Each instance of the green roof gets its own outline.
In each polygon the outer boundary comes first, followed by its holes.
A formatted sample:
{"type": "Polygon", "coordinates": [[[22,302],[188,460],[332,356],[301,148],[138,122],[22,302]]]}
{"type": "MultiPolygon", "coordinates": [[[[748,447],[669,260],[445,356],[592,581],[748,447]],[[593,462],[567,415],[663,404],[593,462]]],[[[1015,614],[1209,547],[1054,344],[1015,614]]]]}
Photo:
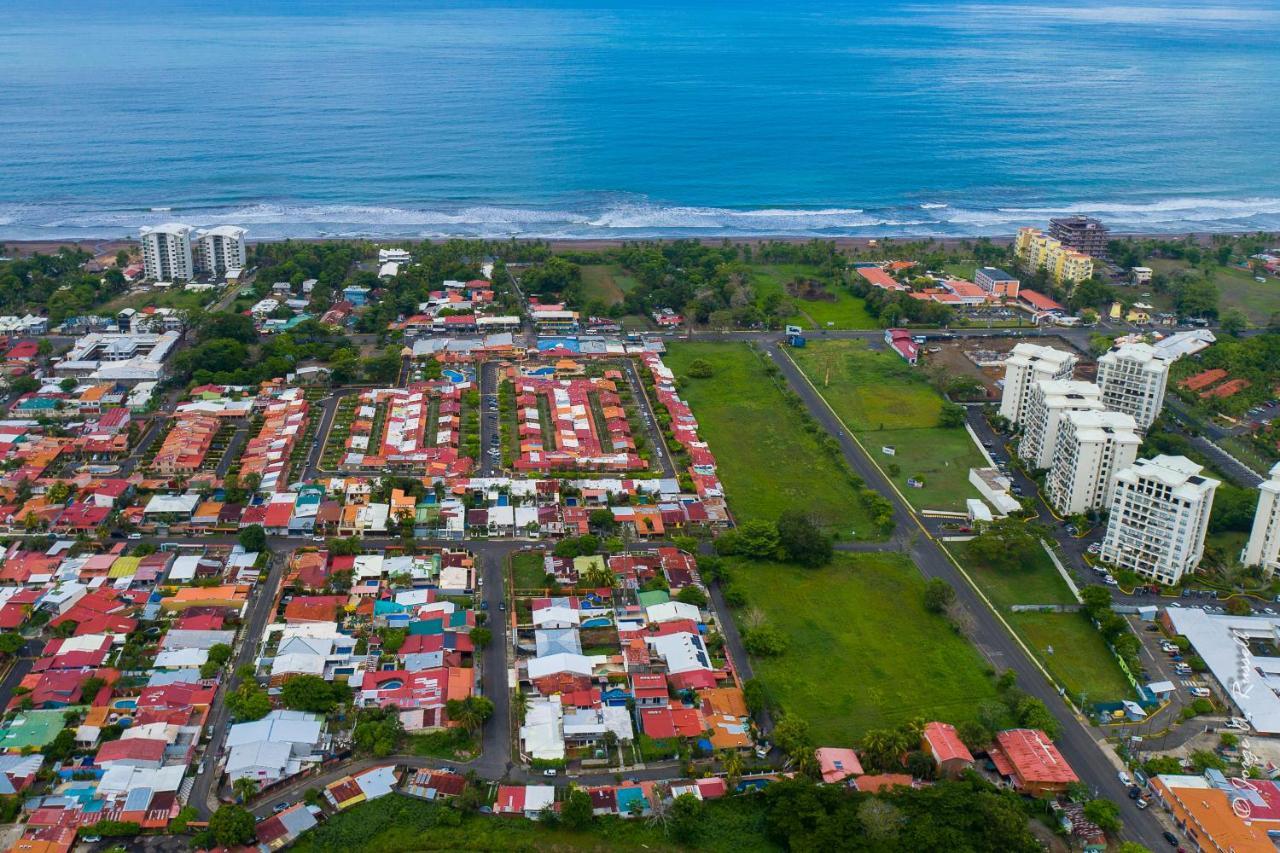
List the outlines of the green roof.
{"type": "Polygon", "coordinates": [[[0,749],[10,750],[28,747],[41,747],[52,742],[65,725],[64,717],[66,713],[78,709],[71,707],[51,710],[32,710],[20,712],[8,728],[0,730],[0,749]]]}
{"type": "Polygon", "coordinates": [[[643,591],[637,593],[637,598],[641,606],[645,608],[664,603],[670,601],[670,596],[668,592],[664,590],[655,590],[653,591],[643,591]]]}

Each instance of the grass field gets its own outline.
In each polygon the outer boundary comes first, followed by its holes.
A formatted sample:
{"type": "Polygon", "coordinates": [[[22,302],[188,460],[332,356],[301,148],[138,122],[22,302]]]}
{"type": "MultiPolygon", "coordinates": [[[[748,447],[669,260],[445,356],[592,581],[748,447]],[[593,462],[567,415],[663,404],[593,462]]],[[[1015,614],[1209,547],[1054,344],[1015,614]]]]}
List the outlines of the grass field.
{"type": "Polygon", "coordinates": [[[994,605],[1007,615],[1012,604],[1072,604],[1077,603],[1046,553],[1041,549],[1034,550],[1032,558],[1024,562],[1015,570],[997,570],[976,559],[966,543],[955,543],[948,546],[994,605]]]}
{"type": "Polygon", "coordinates": [[[512,571],[514,588],[522,590],[533,589],[542,589],[545,585],[546,575],[543,552],[539,551],[521,552],[512,555],[512,571]]]}
{"type": "Polygon", "coordinates": [[[1079,613],[1011,612],[1013,604],[1075,604],[1075,599],[1046,553],[1039,549],[1015,570],[995,569],[976,559],[965,543],[948,546],[969,574],[1050,673],[1075,696],[1086,694],[1089,702],[1110,701],[1132,698],[1132,689],[1111,652],[1096,629],[1079,613]]]}
{"type": "Polygon", "coordinates": [[[832,564],[819,570],[772,563],[741,563],[735,567],[734,585],[746,594],[747,610],[758,608],[772,625],[789,637],[789,647],[782,656],[752,660],[753,671],[781,707],[807,720],[819,745],[851,746],[858,735],[870,729],[894,725],[915,716],[958,722],[970,717],[982,702],[996,697],[993,681],[975,648],[951,629],[944,617],[928,613],[921,602],[924,583],[913,563],[897,553],[839,554],[832,564]]]}
{"type": "Polygon", "coordinates": [[[622,302],[625,294],[636,287],[638,282],[621,268],[615,265],[605,265],[588,265],[581,267],[582,280],[585,298],[588,302],[598,300],[609,306],[622,302]]]}
{"type": "MultiPolygon", "coordinates": [[[[1273,314],[1280,311],[1280,281],[1270,276],[1265,283],[1256,281],[1252,272],[1232,267],[1213,266],[1212,277],[1220,292],[1219,310],[1220,314],[1232,308],[1238,309],[1244,313],[1252,325],[1265,326],[1273,314]]],[[[1169,259],[1152,258],[1145,263],[1153,269],[1167,274],[1191,268],[1185,261],[1169,259]]],[[[1167,302],[1155,302],[1159,308],[1168,303],[1166,295],[1153,293],[1151,301],[1164,298],[1167,302]]]]}
{"type": "Polygon", "coordinates": [[[202,308],[218,297],[218,291],[198,292],[186,291],[181,285],[168,289],[156,289],[149,292],[128,294],[116,298],[104,305],[101,310],[106,313],[113,314],[128,308],[139,310],[145,307],[161,307],[185,310],[193,310],[202,308]]]}
{"type": "Polygon", "coordinates": [[[845,424],[857,434],[871,455],[916,508],[964,510],[966,499],[977,495],[968,480],[969,469],[986,463],[965,429],[937,427],[944,400],[923,377],[894,354],[870,349],[863,341],[825,340],[811,342],[805,348],[787,350],[845,424]],[[907,487],[907,479],[922,480],[923,488],[907,487]],[[884,446],[895,447],[895,456],[881,453],[884,446]]]}
{"type": "Polygon", "coordinates": [[[1096,629],[1079,613],[1050,613],[1030,612],[1013,614],[1006,618],[1053,676],[1075,696],[1085,695],[1087,703],[1134,699],[1132,688],[1096,629]]]}
{"type": "Polygon", "coordinates": [[[816,269],[800,264],[779,264],[775,265],[757,265],[752,267],[751,280],[758,298],[774,293],[791,299],[798,312],[786,321],[806,328],[827,327],[839,329],[878,329],[877,321],[867,313],[864,300],[843,289],[835,288],[830,291],[835,300],[806,300],[787,296],[786,284],[798,277],[816,277],[816,269]]]}
{"type": "Polygon", "coordinates": [[[682,380],[680,389],[698,420],[701,437],[711,445],[732,511],[739,521],[752,518],[775,519],[785,510],[799,507],[809,512],[828,529],[846,536],[855,528],[859,538],[867,538],[873,531],[846,469],[821,450],[815,437],[804,431],[797,412],[768,377],[760,357],[744,344],[682,343],[671,343],[665,362],[682,380]],[[712,364],[714,375],[705,379],[687,379],[688,365],[696,358],[712,364]]]}

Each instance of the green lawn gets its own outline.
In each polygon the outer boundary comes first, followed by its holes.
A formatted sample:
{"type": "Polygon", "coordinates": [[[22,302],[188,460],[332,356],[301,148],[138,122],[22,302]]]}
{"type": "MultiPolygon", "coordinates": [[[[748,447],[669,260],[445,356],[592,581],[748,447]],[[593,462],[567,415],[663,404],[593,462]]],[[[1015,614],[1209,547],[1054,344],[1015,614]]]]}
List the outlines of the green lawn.
{"type": "Polygon", "coordinates": [[[944,400],[920,374],[894,354],[869,349],[864,341],[822,340],[788,352],[844,422],[857,435],[877,463],[917,509],[965,510],[965,499],[978,496],[968,479],[969,468],[985,465],[985,461],[966,429],[937,427],[944,400]],[[922,489],[907,486],[909,478],[924,482],[922,489]],[[891,446],[897,451],[891,456],[882,452],[882,447],[891,446]]]}
{"type": "Polygon", "coordinates": [[[186,291],[180,284],[168,289],[156,289],[146,293],[127,294],[112,300],[101,308],[104,313],[114,314],[126,308],[140,309],[146,307],[163,307],[184,310],[193,310],[203,308],[211,302],[217,299],[220,293],[218,289],[202,292],[186,291]]]}
{"type": "Polygon", "coordinates": [[[546,576],[543,551],[531,551],[529,552],[518,552],[512,555],[513,579],[515,589],[544,589],[546,576]]]}
{"type": "Polygon", "coordinates": [[[1087,703],[1134,699],[1132,688],[1096,629],[1079,613],[1049,613],[1031,612],[1012,614],[1006,618],[1045,667],[1074,696],[1085,695],[1087,703]]]}
{"type": "Polygon", "coordinates": [[[1012,612],[1013,604],[1074,604],[1075,600],[1047,554],[1040,548],[1015,571],[996,569],[976,560],[965,543],[948,546],[966,570],[1045,668],[1074,696],[1085,694],[1089,702],[1114,701],[1133,697],[1133,691],[1115,658],[1096,629],[1079,613],[1012,612]]]}
{"type": "Polygon", "coordinates": [[[585,298],[588,302],[598,300],[609,306],[622,302],[626,293],[638,286],[638,281],[618,266],[601,264],[581,266],[581,272],[585,298]]]}
{"type": "Polygon", "coordinates": [[[1068,587],[1043,549],[1033,551],[1033,557],[1012,571],[997,569],[975,559],[967,543],[954,543],[948,546],[970,575],[996,607],[1006,616],[1012,604],[1076,604],[1068,587]]]}
{"type": "Polygon", "coordinates": [[[689,403],[699,423],[701,438],[711,445],[732,511],[739,521],[752,518],[776,519],[785,509],[804,508],[828,529],[846,536],[856,528],[859,539],[874,535],[847,469],[821,450],[815,437],[804,431],[796,408],[786,400],[765,371],[762,359],[744,344],[728,344],[672,342],[664,361],[681,378],[680,393],[689,403]],[[696,358],[710,362],[715,374],[707,379],[687,379],[688,365],[696,358]]]}
{"type": "MultiPolygon", "coordinates": [[[[1220,292],[1219,310],[1220,314],[1231,308],[1239,309],[1246,315],[1252,325],[1265,326],[1273,314],[1280,311],[1280,280],[1270,276],[1265,283],[1256,281],[1252,272],[1232,267],[1213,266],[1212,277],[1220,292]]],[[[1151,258],[1145,264],[1154,270],[1171,273],[1190,268],[1185,261],[1169,259],[1151,258]]],[[[1162,307],[1168,301],[1158,302],[1164,295],[1153,293],[1152,298],[1144,300],[1162,307]]]]}
{"type": "Polygon", "coordinates": [[[751,282],[759,299],[775,293],[791,300],[797,310],[796,314],[786,319],[788,323],[808,328],[820,327],[842,329],[878,329],[878,322],[867,313],[864,300],[844,289],[833,286],[828,292],[836,298],[832,300],[813,300],[790,297],[786,291],[786,284],[798,277],[818,277],[818,272],[815,268],[800,264],[752,265],[751,272],[751,282]]]}
{"type": "Polygon", "coordinates": [[[748,605],[736,618],[755,608],[790,639],[787,651],[779,657],[752,660],[754,672],[782,708],[807,720],[819,745],[849,746],[867,729],[891,726],[916,716],[955,722],[969,718],[983,701],[996,698],[994,683],[977,651],[948,625],[944,617],[926,612],[922,603],[923,579],[913,564],[903,555],[886,553],[844,554],[824,569],[810,569],[782,564],[742,562],[735,565],[733,585],[745,593],[748,605]]]}

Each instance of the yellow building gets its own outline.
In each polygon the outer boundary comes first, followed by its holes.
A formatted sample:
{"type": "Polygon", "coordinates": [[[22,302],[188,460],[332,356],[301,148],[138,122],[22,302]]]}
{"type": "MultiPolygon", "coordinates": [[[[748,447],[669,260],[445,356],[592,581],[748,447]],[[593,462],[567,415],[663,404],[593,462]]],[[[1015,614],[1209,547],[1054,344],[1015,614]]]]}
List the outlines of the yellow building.
{"type": "Polygon", "coordinates": [[[1034,270],[1044,269],[1055,283],[1073,285],[1092,277],[1093,271],[1093,259],[1089,256],[1066,247],[1058,240],[1034,228],[1026,227],[1019,229],[1015,243],[1015,255],[1025,267],[1034,270]]]}

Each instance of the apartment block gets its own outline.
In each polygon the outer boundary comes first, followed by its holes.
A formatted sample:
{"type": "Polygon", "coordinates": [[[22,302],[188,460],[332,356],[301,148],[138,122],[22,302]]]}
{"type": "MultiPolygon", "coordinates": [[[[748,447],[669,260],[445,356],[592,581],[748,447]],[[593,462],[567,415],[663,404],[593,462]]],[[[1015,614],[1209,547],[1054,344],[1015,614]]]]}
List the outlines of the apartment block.
{"type": "Polygon", "coordinates": [[[192,242],[192,227],[177,223],[169,223],[157,226],[142,228],[140,232],[145,278],[155,281],[184,281],[192,279],[195,271],[192,242]]]}
{"type": "Polygon", "coordinates": [[[217,276],[226,274],[228,270],[243,269],[246,265],[245,229],[235,226],[226,225],[198,231],[193,248],[195,271],[217,276]]]}
{"type": "Polygon", "coordinates": [[[1159,455],[1151,459],[1140,459],[1117,474],[1111,501],[1108,527],[1101,549],[1101,559],[1115,566],[1131,570],[1143,577],[1167,585],[1176,584],[1186,572],[1194,571],[1203,555],[1205,537],[1215,492],[1219,481],[1203,476],[1201,466],[1182,456],[1159,455]]]}
{"type": "Polygon", "coordinates": [[[1097,383],[1102,390],[1102,399],[1107,409],[1132,415],[1141,429],[1148,429],[1160,414],[1164,402],[1170,362],[1151,346],[1142,342],[1114,347],[1098,359],[1097,383]]]}
{"type": "Polygon", "coordinates": [[[1132,415],[1105,411],[1070,411],[1065,414],[1058,429],[1047,482],[1048,499],[1060,515],[1074,515],[1105,507],[1113,493],[1116,474],[1135,462],[1142,439],[1132,415]]]}
{"type": "Polygon", "coordinates": [[[1101,390],[1093,383],[1067,379],[1056,380],[1044,380],[1034,383],[1028,388],[1023,430],[1018,449],[1019,455],[1034,469],[1048,469],[1052,464],[1060,423],[1068,412],[1102,411],[1101,390]]]}
{"type": "Polygon", "coordinates": [[[1020,343],[1014,347],[1005,363],[1006,367],[1001,401],[1000,414],[1012,423],[1019,424],[1024,420],[1029,388],[1036,382],[1044,380],[1070,379],[1076,363],[1076,356],[1071,353],[1031,343],[1020,343]]]}
{"type": "Polygon", "coordinates": [[[1268,479],[1259,485],[1259,499],[1250,536],[1241,554],[1241,563],[1246,566],[1261,566],[1269,577],[1280,565],[1280,462],[1270,470],[1268,479]]]}
{"type": "Polygon", "coordinates": [[[1049,234],[1067,248],[1097,258],[1105,258],[1107,254],[1107,245],[1109,238],[1109,232],[1106,226],[1097,219],[1083,216],[1072,216],[1049,219],[1049,234]]]}
{"type": "Polygon", "coordinates": [[[982,267],[975,270],[974,283],[984,291],[995,296],[1013,299],[1019,295],[1020,280],[999,268],[991,267],[982,267]]]}
{"type": "Polygon", "coordinates": [[[1031,270],[1044,270],[1056,284],[1074,285],[1093,276],[1093,261],[1090,256],[1067,247],[1061,241],[1034,228],[1025,227],[1019,229],[1015,243],[1015,255],[1024,268],[1031,270]]]}

